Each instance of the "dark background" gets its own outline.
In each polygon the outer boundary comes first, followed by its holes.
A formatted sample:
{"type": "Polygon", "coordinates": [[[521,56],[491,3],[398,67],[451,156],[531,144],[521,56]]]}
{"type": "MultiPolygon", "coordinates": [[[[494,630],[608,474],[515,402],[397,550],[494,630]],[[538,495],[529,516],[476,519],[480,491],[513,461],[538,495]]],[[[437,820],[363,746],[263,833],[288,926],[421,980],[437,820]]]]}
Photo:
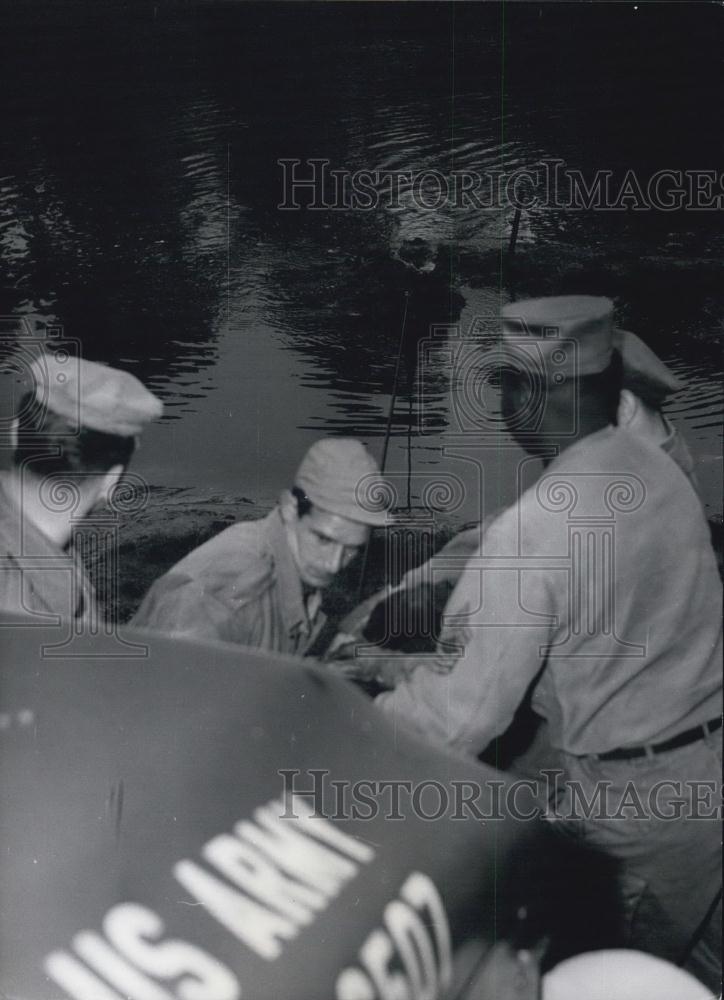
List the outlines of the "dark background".
{"type": "MultiPolygon", "coordinates": [[[[592,178],[596,170],[635,171],[644,183],[657,169],[716,169],[721,166],[723,5],[638,3],[140,3],[25,0],[3,5],[0,16],[3,125],[0,137],[0,314],[26,317],[35,332],[59,323],[86,355],[132,370],[166,401],[166,416],[148,432],[133,466],[161,499],[166,531],[170,496],[194,501],[192,531],[270,507],[310,442],[326,433],[357,434],[381,455],[406,301],[408,306],[389,468],[423,470],[440,466],[440,449],[448,418],[446,371],[431,373],[426,405],[433,407],[432,433],[421,436],[415,345],[432,324],[460,320],[464,332],[482,304],[493,313],[509,297],[579,288],[613,296],[620,321],[649,341],[687,383],[667,409],[690,440],[709,516],[721,511],[722,212],[599,212],[536,208],[523,214],[515,260],[507,258],[512,210],[423,211],[406,202],[401,211],[282,212],[280,157],[326,157],[337,168],[502,172],[557,157],[592,178]],[[435,263],[429,274],[408,266],[410,259],[435,263]]],[[[0,351],[11,350],[13,336],[6,333],[0,351]]]]}

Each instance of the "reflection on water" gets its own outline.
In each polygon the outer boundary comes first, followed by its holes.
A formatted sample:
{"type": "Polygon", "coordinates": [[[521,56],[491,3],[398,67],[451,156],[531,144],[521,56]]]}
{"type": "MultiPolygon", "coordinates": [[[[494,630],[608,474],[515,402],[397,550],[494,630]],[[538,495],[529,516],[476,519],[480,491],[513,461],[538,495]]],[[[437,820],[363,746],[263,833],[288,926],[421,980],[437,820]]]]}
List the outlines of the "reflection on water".
{"type": "MultiPolygon", "coordinates": [[[[709,508],[718,509],[720,468],[722,288],[717,264],[724,246],[719,228],[707,213],[577,213],[538,208],[523,213],[515,272],[500,255],[510,236],[511,210],[443,205],[422,211],[403,181],[398,206],[380,205],[371,212],[280,212],[280,157],[327,157],[331,166],[353,170],[501,174],[557,157],[585,171],[715,166],[704,121],[711,112],[720,56],[721,10],[701,7],[697,19],[675,10],[575,5],[358,5],[154,4],[145,9],[67,0],[53,7],[29,0],[5,17],[8,126],[0,140],[0,258],[4,272],[0,310],[63,324],[68,335],[81,338],[85,354],[132,369],[166,400],[166,417],[147,434],[135,466],[155,484],[243,494],[267,504],[287,482],[304,448],[321,433],[356,433],[380,451],[394,387],[398,390],[389,468],[404,475],[444,468],[450,404],[444,351],[434,369],[418,370],[418,346],[433,324],[469,327],[476,314],[491,316],[509,297],[560,291],[572,269],[601,264],[607,277],[592,290],[614,295],[622,321],[642,334],[683,377],[687,386],[667,408],[691,441],[709,508]],[[400,261],[414,240],[435,269],[421,274],[400,261]],[[393,387],[393,372],[402,339],[401,378],[393,387]]],[[[483,489],[486,508],[508,499],[510,456],[502,440],[497,458],[487,457],[483,489]]],[[[419,503],[424,480],[410,481],[408,502],[419,503]]],[[[464,503],[456,513],[463,521],[477,513],[464,503]]]]}

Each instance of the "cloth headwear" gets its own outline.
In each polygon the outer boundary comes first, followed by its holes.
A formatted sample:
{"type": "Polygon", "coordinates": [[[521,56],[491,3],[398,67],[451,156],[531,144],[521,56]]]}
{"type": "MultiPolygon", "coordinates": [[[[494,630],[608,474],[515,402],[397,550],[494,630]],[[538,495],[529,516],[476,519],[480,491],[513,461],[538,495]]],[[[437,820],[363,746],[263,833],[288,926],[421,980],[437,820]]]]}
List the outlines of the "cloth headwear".
{"type": "Polygon", "coordinates": [[[600,373],[609,366],[614,348],[621,353],[623,364],[623,382],[625,387],[627,379],[645,379],[664,396],[681,388],[681,383],[657,355],[634,333],[614,327],[614,305],[608,297],[575,295],[530,299],[507,304],[501,311],[501,340],[510,353],[512,362],[544,374],[547,381],[556,384],[564,378],[600,373]]]}
{"type": "Polygon", "coordinates": [[[662,398],[683,388],[683,384],[660,358],[635,334],[629,331],[615,328],[613,332],[613,345],[621,354],[623,361],[623,383],[626,388],[627,379],[641,378],[654,387],[660,394],[662,398]]]}
{"type": "Polygon", "coordinates": [[[297,471],[294,482],[315,505],[328,512],[371,526],[385,525],[388,520],[384,500],[386,493],[378,464],[362,443],[356,439],[339,437],[318,440],[306,453],[297,471]]]}
{"type": "Polygon", "coordinates": [[[584,953],[563,961],[544,976],[542,984],[542,1000],[644,1000],[705,1000],[712,995],[701,983],[686,971],[660,958],[640,951],[625,949],[615,949],[584,953]]]}
{"type": "Polygon", "coordinates": [[[161,415],[164,406],[134,375],[99,363],[76,358],[63,351],[56,353],[42,352],[29,366],[33,380],[35,400],[42,406],[67,419],[72,425],[121,436],[133,437],[141,433],[145,425],[161,415]]]}

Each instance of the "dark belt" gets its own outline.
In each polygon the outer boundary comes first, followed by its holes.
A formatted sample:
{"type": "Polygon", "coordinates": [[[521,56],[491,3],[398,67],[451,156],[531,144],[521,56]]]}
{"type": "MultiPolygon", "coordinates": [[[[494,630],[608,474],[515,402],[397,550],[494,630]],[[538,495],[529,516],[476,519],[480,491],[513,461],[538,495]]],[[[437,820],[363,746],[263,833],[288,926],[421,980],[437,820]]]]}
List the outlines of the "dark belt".
{"type": "Polygon", "coordinates": [[[623,760],[634,759],[661,753],[681,748],[704,738],[708,735],[717,731],[722,725],[722,718],[720,717],[706,723],[687,730],[668,740],[646,747],[620,748],[604,753],[591,755],[600,761],[623,760]]]}

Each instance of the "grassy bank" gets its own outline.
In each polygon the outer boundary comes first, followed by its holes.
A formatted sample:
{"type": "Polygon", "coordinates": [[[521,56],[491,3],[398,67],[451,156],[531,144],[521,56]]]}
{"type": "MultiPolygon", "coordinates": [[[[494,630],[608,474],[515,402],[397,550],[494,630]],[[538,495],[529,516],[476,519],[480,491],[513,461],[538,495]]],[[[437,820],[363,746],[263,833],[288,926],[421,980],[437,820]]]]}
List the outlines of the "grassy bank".
{"type": "MultiPolygon", "coordinates": [[[[117,526],[118,562],[117,580],[112,586],[107,579],[108,561],[99,558],[90,568],[93,581],[110,617],[123,623],[129,620],[152,583],[188,553],[235,522],[257,519],[269,512],[246,498],[227,496],[202,496],[186,491],[153,490],[144,508],[131,516],[120,519],[117,526]]],[[[363,553],[336,579],[325,595],[324,608],[332,623],[337,622],[360,602],[390,582],[396,582],[404,572],[428,558],[454,534],[456,526],[446,523],[430,524],[426,522],[417,529],[406,524],[404,538],[380,529],[373,533],[366,559],[363,553]]]]}

